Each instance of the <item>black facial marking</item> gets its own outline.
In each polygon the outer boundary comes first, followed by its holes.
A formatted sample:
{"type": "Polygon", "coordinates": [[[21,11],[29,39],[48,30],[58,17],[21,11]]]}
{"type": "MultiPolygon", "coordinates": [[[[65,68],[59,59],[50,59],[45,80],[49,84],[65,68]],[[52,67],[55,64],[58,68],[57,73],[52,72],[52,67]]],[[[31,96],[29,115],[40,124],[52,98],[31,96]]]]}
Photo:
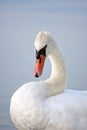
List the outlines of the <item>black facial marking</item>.
{"type": "Polygon", "coordinates": [[[45,56],[46,56],[46,49],[47,45],[44,47],[39,51],[36,50],[36,58],[39,59],[41,54],[45,56]]]}
{"type": "Polygon", "coordinates": [[[39,60],[39,63],[41,63],[41,57],[39,60]]]}

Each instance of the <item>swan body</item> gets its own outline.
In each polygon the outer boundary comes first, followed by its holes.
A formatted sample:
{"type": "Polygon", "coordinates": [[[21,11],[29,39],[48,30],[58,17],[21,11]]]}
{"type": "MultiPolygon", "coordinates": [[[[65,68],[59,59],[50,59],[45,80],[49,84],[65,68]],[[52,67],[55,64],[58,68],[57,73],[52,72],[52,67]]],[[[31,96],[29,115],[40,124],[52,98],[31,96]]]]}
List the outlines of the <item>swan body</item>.
{"type": "Polygon", "coordinates": [[[87,92],[85,91],[78,91],[70,90],[66,89],[67,77],[66,73],[66,69],[63,57],[57,45],[51,35],[47,32],[40,32],[37,36],[35,41],[36,57],[36,63],[34,71],[34,76],[38,77],[42,74],[43,66],[45,61],[45,57],[48,56],[51,62],[52,71],[51,74],[50,78],[46,80],[37,82],[30,82],[25,84],[18,89],[13,95],[11,99],[10,109],[10,113],[12,121],[18,130],[87,130],[87,92]]]}

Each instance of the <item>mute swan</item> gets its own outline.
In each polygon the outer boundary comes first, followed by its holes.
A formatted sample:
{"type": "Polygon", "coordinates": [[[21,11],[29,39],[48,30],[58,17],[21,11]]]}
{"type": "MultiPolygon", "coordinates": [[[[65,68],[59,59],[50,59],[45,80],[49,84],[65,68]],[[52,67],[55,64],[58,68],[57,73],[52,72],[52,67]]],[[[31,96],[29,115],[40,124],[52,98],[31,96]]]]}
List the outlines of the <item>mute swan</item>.
{"type": "Polygon", "coordinates": [[[46,32],[42,31],[44,32],[39,32],[35,40],[35,44],[34,44],[36,52],[36,64],[34,68],[34,76],[39,77],[42,73],[43,68],[45,59],[48,56],[51,62],[52,71],[51,74],[50,78],[44,81],[34,82],[30,82],[25,84],[18,89],[13,95],[11,99],[10,110],[10,114],[12,121],[18,130],[87,130],[87,92],[85,91],[81,92],[72,90],[66,90],[66,82],[67,80],[66,69],[63,57],[56,43],[49,32],[46,32]]]}

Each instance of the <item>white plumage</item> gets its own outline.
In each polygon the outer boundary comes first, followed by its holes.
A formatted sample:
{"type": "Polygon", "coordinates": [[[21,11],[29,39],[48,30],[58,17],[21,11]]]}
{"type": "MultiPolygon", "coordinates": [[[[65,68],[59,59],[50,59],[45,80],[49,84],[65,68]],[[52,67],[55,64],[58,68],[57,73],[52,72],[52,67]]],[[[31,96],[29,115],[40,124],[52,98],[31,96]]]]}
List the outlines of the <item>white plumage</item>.
{"type": "MultiPolygon", "coordinates": [[[[10,112],[11,118],[13,122],[18,130],[87,130],[87,92],[85,91],[80,92],[82,91],[67,90],[66,87],[67,76],[66,75],[66,70],[63,58],[60,51],[51,35],[47,32],[40,32],[37,36],[35,42],[35,47],[38,52],[42,49],[45,45],[47,45],[46,52],[46,56],[48,56],[49,57],[51,62],[52,70],[50,78],[44,81],[34,82],[27,83],[20,87],[13,95],[11,99],[10,112]]],[[[39,72],[37,71],[38,72],[36,76],[39,76],[39,72]]],[[[41,56],[40,54],[40,58],[42,58],[41,56]]]]}

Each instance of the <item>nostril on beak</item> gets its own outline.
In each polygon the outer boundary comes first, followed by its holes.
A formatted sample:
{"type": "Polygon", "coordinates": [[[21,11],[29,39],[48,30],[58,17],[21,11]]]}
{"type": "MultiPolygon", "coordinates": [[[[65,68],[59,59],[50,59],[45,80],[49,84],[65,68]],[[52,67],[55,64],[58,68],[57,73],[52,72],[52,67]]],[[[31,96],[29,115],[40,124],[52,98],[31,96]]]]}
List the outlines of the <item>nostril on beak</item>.
{"type": "Polygon", "coordinates": [[[39,77],[38,73],[36,72],[35,76],[36,78],[39,77]]]}

